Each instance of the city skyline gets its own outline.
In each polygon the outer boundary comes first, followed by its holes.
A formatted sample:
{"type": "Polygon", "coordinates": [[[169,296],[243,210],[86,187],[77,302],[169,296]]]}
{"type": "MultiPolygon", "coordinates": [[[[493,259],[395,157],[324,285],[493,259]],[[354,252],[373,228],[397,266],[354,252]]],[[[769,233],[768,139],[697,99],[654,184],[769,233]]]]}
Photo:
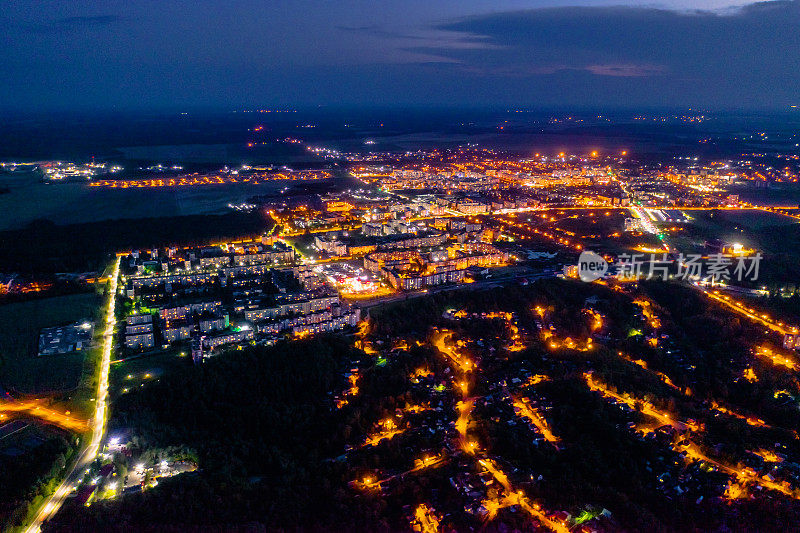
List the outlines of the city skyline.
{"type": "Polygon", "coordinates": [[[0,530],[31,533],[63,531],[339,531],[616,533],[622,531],[787,531],[800,521],[800,78],[800,0],[410,0],[399,2],[308,0],[17,0],[0,9],[0,386],[0,530]]]}

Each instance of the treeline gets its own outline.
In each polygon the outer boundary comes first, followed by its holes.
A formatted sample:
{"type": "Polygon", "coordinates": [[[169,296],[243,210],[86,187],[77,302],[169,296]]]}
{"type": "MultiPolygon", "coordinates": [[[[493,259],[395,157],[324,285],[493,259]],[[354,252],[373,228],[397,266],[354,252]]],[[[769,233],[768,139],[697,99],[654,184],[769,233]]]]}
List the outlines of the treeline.
{"type": "MultiPolygon", "coordinates": [[[[626,426],[630,416],[595,393],[589,392],[581,378],[573,373],[536,386],[530,397],[544,399],[554,407],[546,413],[554,432],[561,440],[562,449],[558,450],[548,444],[534,445],[532,431],[523,423],[513,426],[493,420],[478,407],[475,412],[480,421],[473,431],[478,440],[510,464],[520,466],[523,472],[516,480],[529,496],[552,509],[574,509],[586,506],[604,507],[613,511],[613,530],[661,532],[682,531],[787,531],[787,525],[800,518],[800,505],[792,499],[757,494],[753,500],[743,499],[732,502],[708,496],[723,491],[727,481],[725,474],[705,469],[700,464],[684,467],[682,458],[668,447],[672,437],[665,435],[652,439],[638,439],[626,426]],[[667,488],[679,481],[686,492],[679,494],[667,488]],[[706,496],[698,502],[699,495],[706,496]]],[[[515,517],[510,513],[501,519],[507,523],[515,517]]]]}
{"type": "MultiPolygon", "coordinates": [[[[489,402],[477,402],[470,434],[495,456],[506,462],[514,483],[548,508],[574,510],[588,504],[613,510],[615,522],[630,530],[665,531],[712,530],[777,530],[800,517],[796,502],[764,496],[731,504],[709,496],[724,491],[725,477],[696,465],[685,467],[666,432],[653,441],[636,438],[627,423],[638,418],[588,390],[581,375],[590,368],[604,382],[685,418],[694,417],[708,426],[708,440],[700,442],[719,456],[734,463],[746,446],[778,441],[780,435],[733,420],[702,415],[699,406],[708,397],[750,408],[774,422],[797,427],[797,414],[777,410],[773,400],[748,404],[740,394],[749,391],[773,392],[781,376],[759,375],[766,384],[731,384],[737,370],[729,361],[750,360],[746,347],[757,331],[709,303],[690,288],[659,282],[643,282],[638,288],[655,302],[653,306],[677,350],[672,355],[648,344],[641,335],[627,335],[631,328],[645,329],[629,297],[599,285],[557,280],[544,280],[525,287],[443,293],[373,309],[369,340],[391,353],[379,364],[355,349],[347,338],[333,335],[228,353],[199,367],[187,367],[115,402],[110,432],[132,434],[132,448],[150,463],[179,449],[198,461],[199,471],[163,481],[155,489],[85,508],[72,506],[56,516],[45,530],[242,530],[394,531],[407,527],[403,505],[426,500],[433,493],[443,509],[459,509],[464,500],[448,482],[460,469],[454,462],[401,480],[388,496],[350,490],[347,483],[365,473],[406,471],[421,454],[436,454],[453,435],[448,423],[438,430],[420,420],[442,415],[429,411],[397,417],[400,423],[433,431],[409,431],[370,449],[352,449],[344,460],[340,457],[350,444],[356,448],[379,421],[410,405],[425,404],[455,414],[455,397],[448,391],[429,393],[429,386],[411,387],[409,377],[418,368],[428,368],[442,381],[450,366],[431,346],[408,342],[408,349],[390,350],[398,338],[423,339],[434,325],[446,324],[459,337],[484,341],[476,393],[489,402]],[[502,320],[442,320],[442,311],[451,308],[475,312],[499,310],[516,312],[521,326],[533,333],[536,304],[547,308],[547,321],[555,323],[559,334],[588,335],[587,304],[604,315],[604,332],[619,340],[586,352],[548,350],[533,339],[526,350],[495,356],[486,353],[507,335],[502,320]],[[546,418],[562,442],[560,451],[545,443],[534,444],[534,433],[514,416],[511,405],[487,385],[519,374],[513,368],[524,366],[529,372],[547,374],[552,379],[522,392],[547,403],[546,418]],[[618,357],[617,350],[647,360],[650,368],[666,372],[680,385],[691,382],[695,394],[686,395],[665,385],[656,375],[618,357]],[[332,410],[333,394],[347,387],[342,373],[359,365],[359,392],[342,409],[332,410]],[[688,491],[681,494],[664,488],[679,483],[688,491]]],[[[487,530],[531,528],[530,520],[508,509],[487,530]]],[[[471,524],[455,522],[454,530],[466,530],[471,524]]]]}
{"type": "Polygon", "coordinates": [[[23,525],[30,516],[48,496],[54,492],[78,448],[78,438],[72,438],[72,443],[62,436],[49,439],[20,456],[0,454],[0,530],[5,531],[23,525]]]}
{"type": "MultiPolygon", "coordinates": [[[[794,428],[800,425],[800,415],[795,407],[777,402],[774,394],[776,390],[797,390],[796,378],[786,369],[761,360],[752,354],[752,349],[764,334],[764,329],[714,303],[688,287],[675,283],[646,282],[640,285],[663,309],[662,317],[666,319],[665,327],[671,332],[681,354],[694,367],[691,371],[693,395],[698,398],[713,398],[741,406],[775,424],[788,428],[794,428]],[[743,370],[752,365],[759,380],[753,383],[741,378],[743,370]]],[[[672,367],[668,373],[681,381],[681,373],[688,376],[686,368],[672,367]]],[[[662,355],[664,366],[669,365],[668,359],[662,355]]]]}
{"type": "Polygon", "coordinates": [[[752,301],[754,305],[765,310],[766,312],[773,313],[779,316],[787,323],[792,324],[796,324],[800,323],[800,277],[787,286],[787,290],[792,292],[788,298],[780,294],[774,293],[768,296],[741,299],[746,302],[752,301]]]}
{"type": "Polygon", "coordinates": [[[633,306],[628,298],[604,286],[557,279],[543,279],[526,286],[516,286],[478,290],[465,289],[434,294],[429,297],[412,299],[370,310],[370,316],[374,319],[372,333],[379,336],[413,336],[417,334],[426,334],[430,326],[441,318],[443,312],[449,309],[477,312],[503,311],[516,313],[521,325],[535,332],[533,308],[539,304],[547,308],[549,320],[554,322],[559,329],[573,335],[587,336],[590,332],[588,317],[582,310],[590,305],[609,318],[611,326],[621,331],[632,326],[630,319],[633,306]]]}
{"type": "Polygon", "coordinates": [[[200,528],[234,529],[252,525],[259,528],[340,531],[381,531],[382,511],[374,500],[356,498],[346,485],[349,480],[346,465],[330,460],[342,453],[345,441],[341,414],[333,409],[330,391],[344,388],[343,367],[359,355],[344,338],[332,336],[280,344],[272,348],[256,347],[229,353],[202,365],[173,373],[137,392],[122,396],[115,404],[109,432],[127,432],[137,436],[141,449],[180,446],[196,451],[200,471],[161,482],[156,488],[112,502],[98,502],[88,508],[73,506],[58,515],[45,530],[190,530],[200,528]]]}
{"type": "Polygon", "coordinates": [[[233,212],[221,215],[197,215],[135,219],[107,220],[93,223],[58,225],[49,220],[39,220],[32,222],[25,228],[0,232],[0,272],[43,273],[87,271],[96,271],[103,268],[113,253],[120,250],[172,245],[199,245],[237,237],[259,235],[272,224],[259,211],[249,213],[233,212]]]}

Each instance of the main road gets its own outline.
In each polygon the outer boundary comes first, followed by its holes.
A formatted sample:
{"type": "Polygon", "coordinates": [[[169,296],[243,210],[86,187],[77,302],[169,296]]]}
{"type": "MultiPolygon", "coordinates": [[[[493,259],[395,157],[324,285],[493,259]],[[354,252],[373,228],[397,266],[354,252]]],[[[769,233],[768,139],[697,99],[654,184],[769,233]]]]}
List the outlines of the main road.
{"type": "Polygon", "coordinates": [[[32,521],[25,530],[28,533],[36,533],[40,531],[42,524],[54,516],[82,477],[85,467],[93,461],[97,455],[105,434],[108,408],[108,394],[109,372],[113,342],[113,335],[115,324],[115,308],[118,276],[121,258],[117,256],[110,279],[109,288],[109,301],[105,323],[99,375],[95,401],[95,413],[90,422],[92,432],[91,439],[81,452],[79,457],[68,474],[51,496],[46,500],[32,521]]]}

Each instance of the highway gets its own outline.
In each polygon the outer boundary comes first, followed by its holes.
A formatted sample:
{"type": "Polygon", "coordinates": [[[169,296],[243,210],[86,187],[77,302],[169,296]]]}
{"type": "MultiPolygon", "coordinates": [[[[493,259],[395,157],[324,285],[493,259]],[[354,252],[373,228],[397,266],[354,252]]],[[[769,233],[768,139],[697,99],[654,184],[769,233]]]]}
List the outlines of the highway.
{"type": "Polygon", "coordinates": [[[35,533],[40,531],[42,524],[54,516],[62,506],[66,498],[77,484],[82,476],[87,465],[95,459],[100,449],[106,428],[108,405],[108,389],[111,354],[113,347],[113,335],[115,324],[115,305],[120,262],[121,258],[118,256],[115,261],[109,284],[109,303],[106,315],[97,391],[95,397],[95,413],[89,424],[92,430],[91,439],[85,446],[71,470],[51,496],[45,501],[32,521],[25,529],[25,533],[35,533]]]}

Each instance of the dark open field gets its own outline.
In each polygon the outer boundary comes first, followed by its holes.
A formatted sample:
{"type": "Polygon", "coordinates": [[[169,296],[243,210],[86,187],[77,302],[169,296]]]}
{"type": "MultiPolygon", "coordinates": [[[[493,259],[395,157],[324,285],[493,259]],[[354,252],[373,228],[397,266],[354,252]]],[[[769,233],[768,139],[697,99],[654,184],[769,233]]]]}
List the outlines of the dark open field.
{"type": "Polygon", "coordinates": [[[26,394],[35,394],[66,391],[76,388],[79,384],[87,355],[91,351],[76,352],[69,354],[37,357],[38,334],[42,328],[67,324],[86,318],[95,318],[100,307],[101,295],[94,293],[85,293],[9,304],[0,306],[0,383],[8,390],[26,394]]]}
{"type": "Polygon", "coordinates": [[[256,195],[270,194],[291,183],[280,181],[257,184],[241,184],[141,189],[130,188],[118,189],[91,187],[85,183],[72,183],[50,184],[42,183],[39,174],[34,172],[16,172],[12,173],[0,173],[0,186],[9,189],[8,193],[0,195],[0,230],[21,229],[34,220],[47,219],[59,224],[73,224],[120,219],[131,219],[196,215],[223,214],[229,211],[228,203],[239,204],[256,195]]]}
{"type": "Polygon", "coordinates": [[[199,215],[137,219],[108,220],[97,223],[58,225],[48,221],[35,222],[22,230],[0,231],[0,272],[74,272],[97,271],[106,265],[115,252],[140,248],[175,245],[185,246],[205,244],[231,238],[259,235],[271,226],[271,222],[258,212],[241,212],[235,211],[220,215],[199,215]]]}
{"type": "Polygon", "coordinates": [[[683,230],[669,237],[669,242],[685,253],[704,253],[703,243],[708,240],[717,239],[733,243],[739,242],[762,253],[763,259],[760,264],[759,282],[755,285],[776,288],[794,286],[800,278],[800,223],[795,219],[771,213],[754,210],[736,211],[724,210],[702,211],[686,211],[694,219],[689,223],[682,226],[683,230]]]}
{"type": "Polygon", "coordinates": [[[172,348],[143,355],[139,357],[132,357],[112,364],[110,372],[111,394],[115,396],[135,391],[136,389],[161,378],[164,374],[172,372],[178,369],[189,367],[192,365],[188,347],[182,348],[172,348]]]}

